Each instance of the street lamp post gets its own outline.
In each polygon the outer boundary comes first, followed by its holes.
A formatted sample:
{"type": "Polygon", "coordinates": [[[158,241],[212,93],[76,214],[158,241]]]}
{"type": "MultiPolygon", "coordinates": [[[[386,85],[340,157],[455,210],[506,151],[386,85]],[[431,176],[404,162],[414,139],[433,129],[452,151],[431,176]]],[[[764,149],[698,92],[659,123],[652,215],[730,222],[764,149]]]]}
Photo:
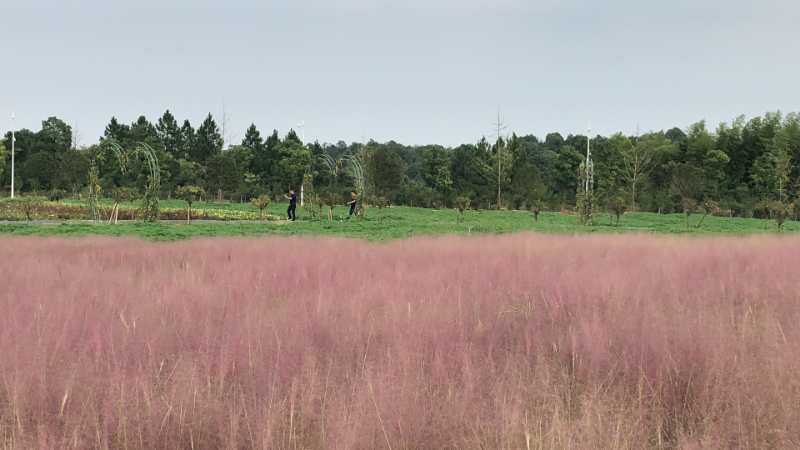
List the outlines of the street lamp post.
{"type": "Polygon", "coordinates": [[[11,145],[11,198],[13,199],[15,196],[15,130],[14,125],[15,115],[12,111],[10,119],[12,123],[11,130],[12,134],[11,145]]]}

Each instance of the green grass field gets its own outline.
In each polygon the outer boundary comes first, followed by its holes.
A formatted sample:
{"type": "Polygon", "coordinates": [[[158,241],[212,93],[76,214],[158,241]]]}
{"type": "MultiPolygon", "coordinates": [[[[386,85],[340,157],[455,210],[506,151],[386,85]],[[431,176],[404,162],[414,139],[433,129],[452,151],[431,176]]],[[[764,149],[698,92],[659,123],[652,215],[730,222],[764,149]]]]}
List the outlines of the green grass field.
{"type": "MultiPolygon", "coordinates": [[[[206,236],[311,235],[339,236],[376,240],[388,240],[427,235],[457,234],[508,233],[527,231],[564,234],[601,233],[717,234],[740,235],[762,233],[777,234],[775,222],[766,220],[716,217],[708,216],[700,228],[692,226],[700,220],[700,214],[691,216],[691,227],[687,229],[682,214],[627,213],[618,225],[614,225],[607,214],[597,214],[593,227],[579,225],[575,216],[552,212],[542,213],[536,223],[531,213],[522,211],[468,211],[463,222],[459,222],[457,213],[452,209],[438,210],[404,207],[395,207],[383,209],[369,208],[365,218],[347,219],[347,208],[341,207],[334,211],[335,221],[328,221],[325,211],[323,219],[312,219],[308,209],[298,208],[298,220],[292,223],[284,221],[195,221],[190,224],[171,222],[149,223],[127,222],[114,225],[96,224],[84,221],[70,221],[50,223],[7,222],[0,224],[0,234],[8,235],[71,236],[99,235],[116,236],[136,236],[154,240],[173,240],[206,236]]],[[[256,209],[249,204],[223,203],[198,203],[193,209],[202,209],[257,213],[256,209]]],[[[286,204],[271,204],[267,213],[279,217],[285,217],[286,204]]],[[[185,203],[175,200],[165,200],[160,203],[163,208],[185,208],[185,203]]],[[[800,233],[800,222],[786,222],[785,233],[800,233]]]]}

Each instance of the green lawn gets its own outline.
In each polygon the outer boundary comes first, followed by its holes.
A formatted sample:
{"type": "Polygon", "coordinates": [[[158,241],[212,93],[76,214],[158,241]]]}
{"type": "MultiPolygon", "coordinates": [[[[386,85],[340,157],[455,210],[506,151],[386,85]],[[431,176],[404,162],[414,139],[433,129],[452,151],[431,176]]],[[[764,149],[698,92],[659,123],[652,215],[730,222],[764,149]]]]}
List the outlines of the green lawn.
{"type": "MultiPolygon", "coordinates": [[[[252,221],[218,222],[196,221],[190,224],[170,222],[152,223],[129,222],[112,225],[70,222],[41,224],[21,222],[0,224],[0,234],[15,235],[36,235],[83,236],[87,235],[136,236],[156,240],[172,240],[204,236],[309,235],[341,236],[377,240],[397,239],[422,235],[500,233],[527,231],[567,234],[586,233],[621,233],[625,232],[675,234],[733,234],[776,233],[775,223],[767,220],[712,217],[707,217],[701,228],[686,228],[683,214],[660,215],[651,213],[627,213],[618,226],[613,226],[607,214],[596,215],[595,226],[580,226],[574,216],[543,212],[536,223],[531,213],[519,211],[467,211],[464,222],[459,222],[455,210],[438,210],[404,207],[394,207],[381,210],[370,208],[365,219],[346,219],[347,208],[336,208],[334,221],[311,219],[309,210],[298,209],[298,221],[291,223],[284,221],[252,221]]],[[[200,203],[195,205],[195,209],[217,209],[234,211],[257,212],[250,204],[200,203]]],[[[286,204],[272,204],[267,211],[274,216],[285,217],[286,204]]],[[[163,208],[185,208],[183,201],[165,200],[160,203],[163,208]]],[[[785,227],[787,233],[800,232],[800,222],[788,222],[785,227]]],[[[692,225],[700,219],[700,214],[691,217],[692,225]]]]}

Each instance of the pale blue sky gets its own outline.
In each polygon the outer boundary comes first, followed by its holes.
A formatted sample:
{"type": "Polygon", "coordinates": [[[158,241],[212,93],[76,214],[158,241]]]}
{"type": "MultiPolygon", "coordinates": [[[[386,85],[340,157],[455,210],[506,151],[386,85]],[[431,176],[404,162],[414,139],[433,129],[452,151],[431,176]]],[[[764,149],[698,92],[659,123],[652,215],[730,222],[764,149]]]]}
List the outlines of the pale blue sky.
{"type": "Polygon", "coordinates": [[[451,145],[474,141],[491,130],[498,106],[510,130],[525,134],[584,132],[588,121],[598,133],[634,132],[638,123],[643,130],[669,128],[706,118],[712,126],[741,114],[758,115],[769,110],[800,111],[800,1],[680,0],[665,1],[627,0],[597,1],[444,0],[366,1],[144,0],[120,2],[107,0],[0,0],[0,55],[0,131],[8,130],[8,114],[15,109],[20,127],[37,128],[44,117],[55,114],[77,127],[83,144],[95,143],[112,114],[129,123],[142,113],[153,121],[167,108],[196,125],[208,111],[219,117],[225,103],[230,138],[239,140],[251,121],[265,133],[275,127],[283,131],[305,120],[308,140],[394,139],[407,144],[437,143],[451,145]]]}

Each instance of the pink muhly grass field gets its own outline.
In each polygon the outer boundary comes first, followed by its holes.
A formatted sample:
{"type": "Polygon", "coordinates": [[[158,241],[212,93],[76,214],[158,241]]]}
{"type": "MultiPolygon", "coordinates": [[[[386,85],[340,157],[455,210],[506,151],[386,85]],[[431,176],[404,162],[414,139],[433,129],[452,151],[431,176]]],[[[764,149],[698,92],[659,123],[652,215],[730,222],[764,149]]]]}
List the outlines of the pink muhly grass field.
{"type": "Polygon", "coordinates": [[[383,244],[331,239],[216,239],[164,244],[112,239],[0,239],[0,448],[40,448],[487,449],[798,448],[800,434],[800,240],[792,238],[736,238],[566,237],[518,235],[501,237],[419,239],[383,244]]]}

